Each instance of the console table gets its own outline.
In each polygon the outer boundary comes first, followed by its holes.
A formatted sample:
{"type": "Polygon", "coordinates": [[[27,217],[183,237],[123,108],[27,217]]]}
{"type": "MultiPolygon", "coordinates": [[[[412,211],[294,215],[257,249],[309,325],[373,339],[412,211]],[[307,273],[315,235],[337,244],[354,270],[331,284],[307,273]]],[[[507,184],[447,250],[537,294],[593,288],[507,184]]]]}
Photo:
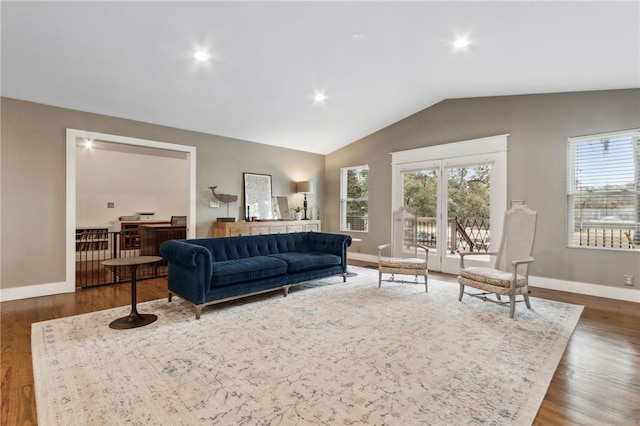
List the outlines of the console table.
{"type": "Polygon", "coordinates": [[[321,220],[274,220],[271,221],[235,222],[214,222],[213,237],[245,236],[250,235],[269,234],[299,232],[317,232],[321,231],[321,220]]]}

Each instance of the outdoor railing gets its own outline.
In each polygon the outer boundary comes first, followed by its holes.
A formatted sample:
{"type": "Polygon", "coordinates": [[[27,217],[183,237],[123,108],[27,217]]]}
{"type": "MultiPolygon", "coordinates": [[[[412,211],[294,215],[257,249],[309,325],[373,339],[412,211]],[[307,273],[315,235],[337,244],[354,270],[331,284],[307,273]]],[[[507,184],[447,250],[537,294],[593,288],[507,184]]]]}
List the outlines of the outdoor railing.
{"type": "Polygon", "coordinates": [[[605,223],[603,222],[594,221],[591,223],[582,223],[578,224],[574,227],[573,246],[582,247],[614,248],[629,249],[640,248],[640,225],[633,222],[627,223],[622,221],[605,223]]]}
{"type": "MultiPolygon", "coordinates": [[[[461,219],[453,218],[448,220],[447,248],[452,254],[457,251],[470,252],[488,252],[490,245],[490,235],[489,222],[488,218],[473,218],[461,219]]],[[[417,220],[417,234],[419,243],[431,248],[435,248],[437,241],[437,229],[436,218],[428,217],[419,217],[417,220]]]]}
{"type": "Polygon", "coordinates": [[[368,217],[363,216],[359,215],[347,215],[346,220],[347,230],[352,231],[368,231],[368,217]]]}
{"type": "MultiPolygon", "coordinates": [[[[640,224],[623,222],[599,223],[595,221],[591,223],[584,223],[577,225],[574,230],[574,246],[583,247],[634,249],[640,248],[640,224]]],[[[448,220],[447,248],[452,254],[457,251],[470,252],[489,252],[491,243],[489,218],[455,218],[448,220]]],[[[420,243],[432,248],[436,248],[437,238],[437,232],[436,219],[428,217],[418,217],[418,239],[420,243]]],[[[493,247],[494,252],[498,247],[493,247]]]]}

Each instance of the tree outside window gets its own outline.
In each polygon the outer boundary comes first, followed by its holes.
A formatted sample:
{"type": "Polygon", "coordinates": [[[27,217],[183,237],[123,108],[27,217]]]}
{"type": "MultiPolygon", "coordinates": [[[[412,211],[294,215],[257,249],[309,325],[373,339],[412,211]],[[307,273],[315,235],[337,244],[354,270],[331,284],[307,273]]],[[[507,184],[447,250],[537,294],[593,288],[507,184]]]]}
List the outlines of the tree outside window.
{"type": "Polygon", "coordinates": [[[368,165],[355,166],[342,168],[341,173],[341,231],[353,231],[368,232],[368,201],[369,179],[369,170],[368,165]]]}
{"type": "MultiPolygon", "coordinates": [[[[447,169],[448,216],[462,220],[477,219],[489,220],[490,178],[490,165],[471,165],[467,167],[459,167],[447,169]]],[[[419,217],[436,217],[437,201],[437,170],[431,169],[404,173],[404,205],[410,208],[419,217]]]]}

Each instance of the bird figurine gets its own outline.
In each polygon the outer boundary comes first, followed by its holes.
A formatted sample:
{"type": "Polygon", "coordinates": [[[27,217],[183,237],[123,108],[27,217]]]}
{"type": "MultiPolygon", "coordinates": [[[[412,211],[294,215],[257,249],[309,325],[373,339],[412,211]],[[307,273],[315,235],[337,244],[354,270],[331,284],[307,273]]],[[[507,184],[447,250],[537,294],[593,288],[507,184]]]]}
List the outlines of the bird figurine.
{"type": "Polygon", "coordinates": [[[225,194],[218,194],[214,191],[218,187],[216,186],[212,186],[208,188],[210,188],[213,194],[214,198],[224,203],[228,203],[235,202],[239,199],[237,195],[225,194]]]}
{"type": "Polygon", "coordinates": [[[212,186],[208,188],[211,189],[214,198],[226,204],[227,206],[227,216],[229,216],[229,203],[236,202],[238,199],[238,195],[224,194],[217,194],[214,190],[218,187],[216,186],[212,186]]]}

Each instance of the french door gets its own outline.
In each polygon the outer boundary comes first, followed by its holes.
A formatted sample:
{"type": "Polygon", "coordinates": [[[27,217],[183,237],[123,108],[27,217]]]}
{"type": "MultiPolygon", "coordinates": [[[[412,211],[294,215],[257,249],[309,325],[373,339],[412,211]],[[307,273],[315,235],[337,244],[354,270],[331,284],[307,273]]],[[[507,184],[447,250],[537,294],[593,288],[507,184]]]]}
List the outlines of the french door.
{"type": "MultiPolygon", "coordinates": [[[[418,217],[418,241],[429,248],[429,270],[457,274],[459,267],[459,251],[477,251],[484,252],[497,250],[504,211],[506,207],[506,134],[502,137],[484,138],[482,144],[472,141],[463,142],[402,152],[393,154],[393,191],[392,206],[394,210],[402,206],[409,207],[418,217]],[[489,151],[468,156],[468,152],[485,148],[489,151]]],[[[485,265],[490,261],[489,256],[480,256],[476,264],[485,265]]]]}

